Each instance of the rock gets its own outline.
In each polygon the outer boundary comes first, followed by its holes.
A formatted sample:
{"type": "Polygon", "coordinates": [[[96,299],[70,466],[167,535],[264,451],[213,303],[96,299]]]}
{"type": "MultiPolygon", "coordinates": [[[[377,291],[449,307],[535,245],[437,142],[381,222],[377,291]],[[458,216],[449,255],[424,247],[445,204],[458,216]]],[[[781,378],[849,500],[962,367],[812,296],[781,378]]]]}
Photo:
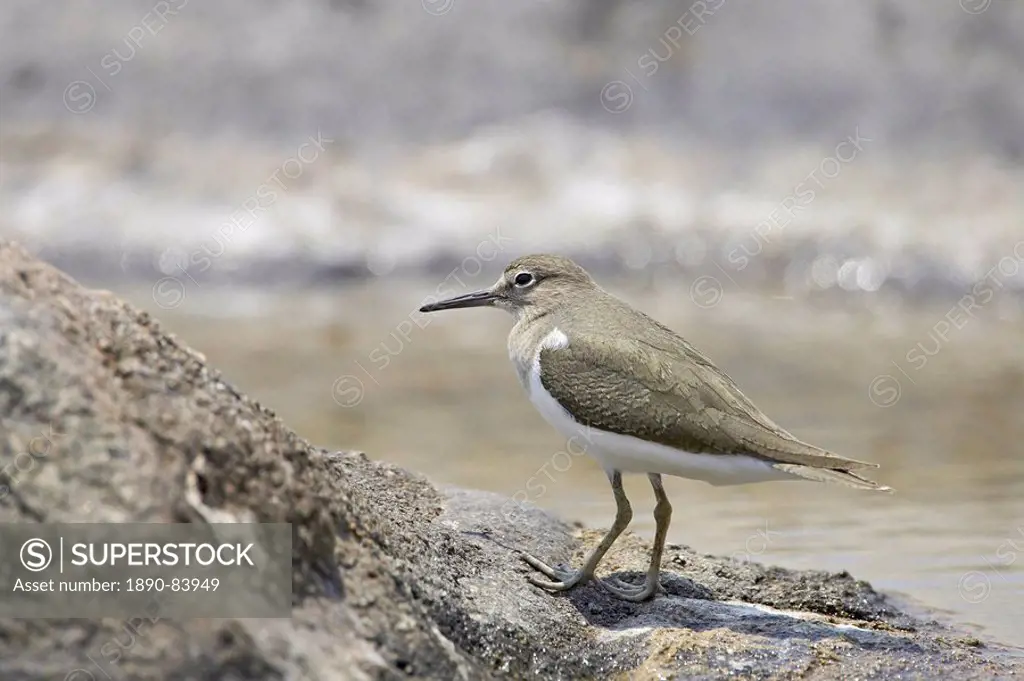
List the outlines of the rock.
{"type": "MultiPolygon", "coordinates": [[[[595,584],[554,596],[530,586],[517,552],[523,548],[555,560],[578,560],[600,533],[574,529],[538,510],[519,510],[497,494],[437,488],[424,478],[355,453],[331,453],[312,447],[266,409],[225,383],[202,357],[162,331],[158,322],[107,293],[87,290],[10,242],[0,242],[0,470],[43,434],[51,445],[0,481],[0,522],[206,522],[211,519],[292,523],[294,583],[292,619],[160,621],[141,631],[114,619],[0,620],[0,679],[103,679],[106,667],[130,679],[392,679],[756,677],[992,679],[1023,671],[947,628],[900,611],[886,596],[844,573],[797,572],[697,554],[673,545],[666,554],[665,595],[641,605],[613,600],[595,584]],[[97,660],[99,647],[115,637],[131,640],[118,661],[97,660]]],[[[628,534],[609,557],[605,569],[639,577],[649,545],[628,534]]]]}

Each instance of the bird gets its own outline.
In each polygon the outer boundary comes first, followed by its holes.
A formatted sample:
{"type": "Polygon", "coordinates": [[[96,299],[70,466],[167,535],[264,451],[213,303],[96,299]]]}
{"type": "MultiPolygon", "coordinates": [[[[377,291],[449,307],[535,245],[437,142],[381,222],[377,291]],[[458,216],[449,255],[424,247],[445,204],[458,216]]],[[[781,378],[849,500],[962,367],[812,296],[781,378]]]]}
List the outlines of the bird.
{"type": "Polygon", "coordinates": [[[508,354],[531,403],[564,438],[582,438],[586,452],[598,462],[608,476],[616,504],[616,515],[610,528],[579,569],[552,566],[527,552],[522,557],[537,573],[528,577],[532,584],[555,593],[595,580],[616,598],[637,603],[652,598],[660,589],[660,566],[673,509],[663,487],[662,475],[692,479],[718,486],[788,480],[805,480],[838,484],[863,490],[892,491],[858,473],[878,464],[846,458],[803,442],[772,421],[747,398],[732,379],[682,336],[600,287],[585,269],[566,257],[538,253],[514,259],[490,288],[422,305],[421,313],[472,307],[494,307],[513,314],[515,321],[508,338],[508,354]],[[655,535],[648,569],[642,585],[615,579],[595,579],[599,563],[632,520],[632,507],[623,489],[622,474],[647,474],[655,495],[655,535]]]}

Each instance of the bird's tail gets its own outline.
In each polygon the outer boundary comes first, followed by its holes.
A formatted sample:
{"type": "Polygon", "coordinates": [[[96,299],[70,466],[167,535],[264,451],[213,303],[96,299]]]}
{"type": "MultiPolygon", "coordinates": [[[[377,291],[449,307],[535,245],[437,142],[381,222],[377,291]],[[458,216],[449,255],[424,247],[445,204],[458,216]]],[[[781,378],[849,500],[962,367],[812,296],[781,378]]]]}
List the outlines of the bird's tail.
{"type": "Polygon", "coordinates": [[[804,479],[820,482],[838,484],[858,489],[888,492],[894,492],[891,487],[880,485],[873,481],[851,472],[837,469],[818,468],[795,464],[778,463],[773,464],[773,468],[804,479]]]}

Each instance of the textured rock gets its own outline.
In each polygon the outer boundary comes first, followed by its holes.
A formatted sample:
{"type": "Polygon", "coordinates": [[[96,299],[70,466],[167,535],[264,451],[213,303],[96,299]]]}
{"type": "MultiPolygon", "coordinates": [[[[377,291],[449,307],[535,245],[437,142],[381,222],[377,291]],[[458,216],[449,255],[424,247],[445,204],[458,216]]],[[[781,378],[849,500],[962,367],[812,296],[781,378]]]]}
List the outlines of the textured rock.
{"type": "MultiPolygon", "coordinates": [[[[726,676],[824,678],[1008,678],[1015,669],[957,633],[899,611],[886,597],[848,575],[790,571],[696,554],[674,545],[666,553],[665,595],[643,605],[615,601],[593,584],[556,597],[529,586],[517,550],[526,549],[558,560],[576,560],[600,533],[576,530],[534,509],[504,516],[507,500],[487,493],[437,488],[423,478],[357,454],[329,453],[312,447],[282,424],[274,414],[225,384],[200,356],[161,331],[158,322],[106,293],[87,290],[9,243],[0,242],[0,470],[20,456],[17,474],[0,479],[0,522],[206,522],[219,519],[293,523],[295,531],[293,619],[164,621],[141,627],[115,619],[0,620],[0,679],[70,678],[194,679],[555,678],[717,678],[726,676]],[[126,649],[116,662],[102,657],[100,647],[116,637],[126,649]]],[[[605,565],[627,577],[642,568],[648,546],[627,535],[605,565]]]]}

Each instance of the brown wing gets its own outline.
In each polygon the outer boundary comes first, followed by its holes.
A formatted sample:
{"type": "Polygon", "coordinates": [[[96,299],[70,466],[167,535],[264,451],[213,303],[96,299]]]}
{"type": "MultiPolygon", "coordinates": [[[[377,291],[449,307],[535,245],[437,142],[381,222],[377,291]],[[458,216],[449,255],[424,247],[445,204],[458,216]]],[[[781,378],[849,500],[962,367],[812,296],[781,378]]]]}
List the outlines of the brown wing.
{"type": "Polygon", "coordinates": [[[800,441],[772,422],[741,393],[733,381],[689,344],[675,345],[676,350],[656,347],[634,339],[605,336],[589,336],[585,339],[570,337],[569,347],[543,350],[540,355],[541,381],[546,390],[579,422],[598,429],[641,438],[696,453],[751,455],[774,462],[840,470],[877,467],[873,464],[844,458],[800,441]]]}

